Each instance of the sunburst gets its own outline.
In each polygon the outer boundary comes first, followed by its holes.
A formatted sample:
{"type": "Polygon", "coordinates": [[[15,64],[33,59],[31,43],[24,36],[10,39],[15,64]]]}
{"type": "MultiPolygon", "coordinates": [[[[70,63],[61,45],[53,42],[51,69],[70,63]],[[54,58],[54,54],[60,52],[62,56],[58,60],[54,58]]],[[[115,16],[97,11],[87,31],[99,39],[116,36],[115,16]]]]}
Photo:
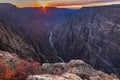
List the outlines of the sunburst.
{"type": "Polygon", "coordinates": [[[41,6],[43,7],[47,7],[47,2],[40,2],[41,6]]]}

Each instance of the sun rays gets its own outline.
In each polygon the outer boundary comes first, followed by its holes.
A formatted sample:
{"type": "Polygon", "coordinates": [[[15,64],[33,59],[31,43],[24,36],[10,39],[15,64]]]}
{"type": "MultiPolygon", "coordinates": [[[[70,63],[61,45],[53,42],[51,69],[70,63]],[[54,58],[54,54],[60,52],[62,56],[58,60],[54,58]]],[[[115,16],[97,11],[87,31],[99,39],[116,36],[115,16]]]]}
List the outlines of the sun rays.
{"type": "Polygon", "coordinates": [[[37,2],[41,5],[40,6],[44,8],[50,6],[47,4],[50,4],[46,1],[37,0],[39,1],[37,2]]]}
{"type": "Polygon", "coordinates": [[[47,7],[47,3],[45,2],[40,2],[41,6],[43,7],[47,7]]]}

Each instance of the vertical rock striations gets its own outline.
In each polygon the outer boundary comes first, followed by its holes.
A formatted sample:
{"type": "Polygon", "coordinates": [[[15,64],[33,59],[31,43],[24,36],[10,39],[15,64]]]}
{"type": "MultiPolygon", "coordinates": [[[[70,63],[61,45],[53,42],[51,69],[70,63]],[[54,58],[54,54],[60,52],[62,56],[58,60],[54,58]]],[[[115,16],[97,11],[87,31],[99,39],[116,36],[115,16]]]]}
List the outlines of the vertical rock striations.
{"type": "Polygon", "coordinates": [[[58,52],[62,54],[60,55],[65,61],[69,61],[71,59],[81,59],[85,61],[90,64],[97,69],[99,69],[107,72],[110,73],[114,72],[115,73],[120,73],[120,57],[119,59],[120,53],[120,46],[119,44],[120,40],[119,38],[120,34],[119,30],[120,26],[120,22],[119,21],[120,15],[118,15],[120,12],[120,8],[116,6],[117,7],[112,6],[108,6],[104,7],[105,6],[101,7],[85,8],[80,9],[77,13],[66,18],[66,20],[61,25],[54,33],[55,46],[58,52]]]}

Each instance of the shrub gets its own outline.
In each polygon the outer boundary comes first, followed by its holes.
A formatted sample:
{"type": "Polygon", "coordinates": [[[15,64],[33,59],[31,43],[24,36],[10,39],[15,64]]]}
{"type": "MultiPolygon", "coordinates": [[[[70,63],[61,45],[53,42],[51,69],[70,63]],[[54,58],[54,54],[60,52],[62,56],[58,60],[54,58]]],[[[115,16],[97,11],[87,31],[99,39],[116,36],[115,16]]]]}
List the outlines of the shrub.
{"type": "Polygon", "coordinates": [[[0,80],[11,80],[12,76],[13,78],[14,72],[14,71],[9,69],[8,65],[3,62],[5,61],[1,60],[0,61],[0,80]]]}
{"type": "Polygon", "coordinates": [[[36,74],[40,74],[41,72],[41,67],[39,62],[30,62],[30,70],[31,72],[30,73],[31,75],[36,74]]]}
{"type": "Polygon", "coordinates": [[[41,68],[40,63],[36,62],[32,62],[28,63],[30,62],[24,60],[20,60],[19,66],[18,64],[17,67],[15,69],[15,73],[13,78],[11,79],[14,80],[26,80],[27,76],[30,75],[40,74],[41,70],[41,68]]]}
{"type": "Polygon", "coordinates": [[[7,64],[5,64],[3,60],[0,60],[0,80],[26,80],[27,76],[30,75],[34,75],[42,73],[41,72],[41,67],[39,62],[29,62],[24,60],[20,60],[20,62],[16,67],[14,70],[10,70],[10,69],[7,64]]]}
{"type": "Polygon", "coordinates": [[[15,73],[13,78],[11,79],[14,80],[25,80],[27,78],[28,72],[29,63],[27,61],[21,60],[20,61],[20,62],[15,69],[15,73]]]}

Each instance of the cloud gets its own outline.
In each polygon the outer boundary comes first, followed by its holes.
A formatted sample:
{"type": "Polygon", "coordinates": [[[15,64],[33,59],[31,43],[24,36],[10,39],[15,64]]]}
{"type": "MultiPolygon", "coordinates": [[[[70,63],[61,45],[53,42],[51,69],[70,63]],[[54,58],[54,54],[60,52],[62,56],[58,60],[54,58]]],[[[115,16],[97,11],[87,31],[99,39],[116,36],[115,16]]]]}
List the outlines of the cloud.
{"type": "Polygon", "coordinates": [[[35,3],[39,0],[0,0],[0,3],[35,3]]]}
{"type": "Polygon", "coordinates": [[[67,5],[65,6],[72,5],[80,5],[84,4],[97,3],[102,3],[107,2],[118,1],[120,0],[58,0],[60,1],[56,0],[48,0],[51,1],[51,5],[58,6],[67,5]]]}
{"type": "Polygon", "coordinates": [[[0,3],[35,3],[39,1],[47,1],[55,3],[61,3],[70,4],[75,3],[73,4],[78,3],[84,3],[97,2],[104,2],[108,1],[106,2],[113,1],[120,1],[118,0],[0,0],[0,3]]]}
{"type": "Polygon", "coordinates": [[[16,5],[19,5],[25,7],[26,6],[30,6],[31,4],[31,6],[36,4],[39,3],[44,2],[49,3],[50,6],[75,6],[73,7],[78,6],[89,5],[99,3],[97,4],[102,4],[100,3],[105,4],[110,4],[114,3],[112,4],[120,3],[120,0],[0,0],[0,3],[12,3],[16,5]]]}

